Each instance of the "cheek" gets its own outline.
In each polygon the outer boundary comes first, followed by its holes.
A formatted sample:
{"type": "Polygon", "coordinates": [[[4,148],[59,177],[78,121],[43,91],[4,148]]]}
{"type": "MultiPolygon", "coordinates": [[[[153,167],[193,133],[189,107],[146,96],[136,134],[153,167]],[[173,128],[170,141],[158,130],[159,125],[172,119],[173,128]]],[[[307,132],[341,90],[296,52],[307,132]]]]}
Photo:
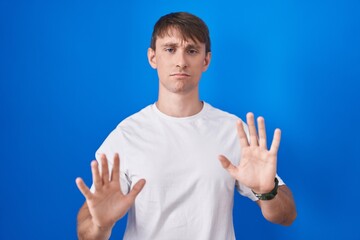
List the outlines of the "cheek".
{"type": "Polygon", "coordinates": [[[157,70],[159,74],[162,74],[166,72],[167,67],[163,64],[158,64],[157,66],[157,70]]]}
{"type": "Polygon", "coordinates": [[[164,58],[160,56],[159,56],[157,60],[157,68],[160,69],[167,69],[170,64],[170,63],[169,59],[164,58]]]}
{"type": "Polygon", "coordinates": [[[200,63],[195,66],[195,67],[197,74],[200,74],[206,70],[206,66],[202,63],[200,63]]]}
{"type": "Polygon", "coordinates": [[[158,75],[160,78],[164,78],[169,75],[169,71],[167,67],[163,64],[159,64],[161,65],[158,65],[157,70],[158,75]]]}

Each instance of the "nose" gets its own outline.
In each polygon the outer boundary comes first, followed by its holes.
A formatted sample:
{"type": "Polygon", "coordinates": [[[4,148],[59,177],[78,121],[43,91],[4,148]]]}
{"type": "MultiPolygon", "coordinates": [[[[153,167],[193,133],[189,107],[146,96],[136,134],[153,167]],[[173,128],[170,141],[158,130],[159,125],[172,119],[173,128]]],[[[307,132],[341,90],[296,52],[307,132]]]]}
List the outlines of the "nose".
{"type": "Polygon", "coordinates": [[[176,62],[176,67],[180,68],[184,68],[188,67],[188,62],[187,60],[185,51],[177,51],[176,62]]]}

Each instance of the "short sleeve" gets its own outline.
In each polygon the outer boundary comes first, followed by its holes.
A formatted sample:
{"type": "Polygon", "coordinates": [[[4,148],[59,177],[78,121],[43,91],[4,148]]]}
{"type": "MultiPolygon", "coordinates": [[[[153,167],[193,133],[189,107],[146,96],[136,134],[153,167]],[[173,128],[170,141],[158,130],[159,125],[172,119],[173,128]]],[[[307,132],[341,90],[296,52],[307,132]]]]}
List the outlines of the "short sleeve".
{"type": "MultiPolygon", "coordinates": [[[[112,131],[99,148],[95,153],[95,157],[99,164],[99,168],[100,172],[102,172],[101,165],[101,155],[104,154],[106,155],[108,162],[109,172],[111,177],[111,170],[112,172],[114,162],[113,162],[115,154],[118,153],[120,157],[120,181],[121,189],[124,194],[127,194],[130,190],[131,183],[129,180],[128,175],[126,169],[126,162],[121,160],[121,152],[122,141],[123,141],[120,127],[118,126],[117,128],[112,131]]],[[[95,190],[94,183],[90,189],[93,193],[95,190]]]]}

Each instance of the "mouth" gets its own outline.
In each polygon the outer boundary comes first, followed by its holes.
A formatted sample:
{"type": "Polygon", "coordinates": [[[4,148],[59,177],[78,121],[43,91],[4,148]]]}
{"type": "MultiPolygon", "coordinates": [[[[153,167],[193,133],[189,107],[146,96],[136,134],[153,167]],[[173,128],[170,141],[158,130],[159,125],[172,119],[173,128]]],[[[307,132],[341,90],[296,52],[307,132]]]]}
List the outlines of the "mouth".
{"type": "Polygon", "coordinates": [[[189,77],[190,77],[190,74],[186,73],[173,73],[169,75],[171,76],[180,78],[189,77]]]}

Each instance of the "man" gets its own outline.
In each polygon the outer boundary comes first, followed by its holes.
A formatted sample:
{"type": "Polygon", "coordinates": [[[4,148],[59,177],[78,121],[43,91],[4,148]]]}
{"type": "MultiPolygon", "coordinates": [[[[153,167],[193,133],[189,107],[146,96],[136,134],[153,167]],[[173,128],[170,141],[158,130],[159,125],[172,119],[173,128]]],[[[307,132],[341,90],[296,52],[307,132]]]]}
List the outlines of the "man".
{"type": "Polygon", "coordinates": [[[107,138],[98,150],[96,155],[98,160],[91,163],[93,186],[90,191],[81,178],[76,179],[77,186],[87,200],[78,213],[78,235],[80,239],[109,239],[114,224],[128,212],[128,221],[124,239],[197,239],[235,239],[232,218],[233,195],[235,187],[243,195],[257,202],[265,218],[272,222],[284,225],[290,225],[296,217],[295,205],[290,191],[276,174],[277,164],[277,153],[280,142],[280,129],[275,130],[273,141],[268,151],[266,140],[265,122],[262,117],[258,117],[258,135],[255,125],[254,114],[247,113],[247,125],[235,116],[215,108],[199,99],[199,83],[202,73],[206,71],[211,60],[210,41],[208,29],[202,20],[191,14],[180,12],[162,16],[155,25],[148,54],[149,64],[158,71],[159,83],[158,101],[121,122],[107,138]]]}

